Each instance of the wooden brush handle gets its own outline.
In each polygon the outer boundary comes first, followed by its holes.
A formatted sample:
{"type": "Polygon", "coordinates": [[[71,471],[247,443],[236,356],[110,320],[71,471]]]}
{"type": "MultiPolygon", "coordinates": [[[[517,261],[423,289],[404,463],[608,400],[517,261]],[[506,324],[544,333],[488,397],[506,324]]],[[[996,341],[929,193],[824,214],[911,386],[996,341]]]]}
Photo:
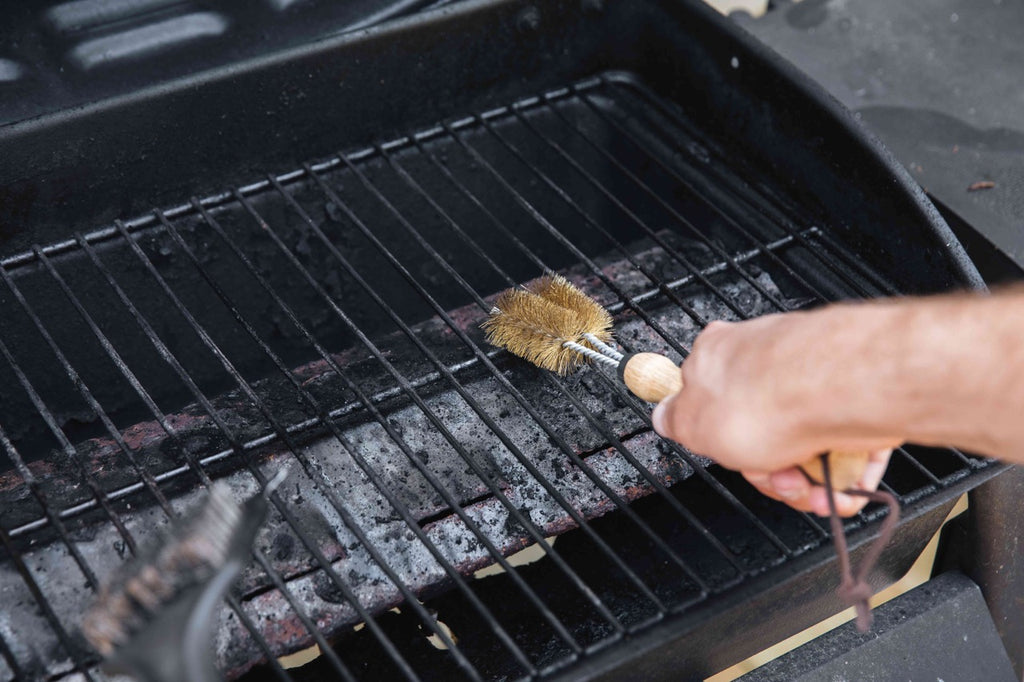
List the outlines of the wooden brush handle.
{"type": "Polygon", "coordinates": [[[682,390],[683,384],[680,367],[667,357],[656,353],[642,352],[625,355],[618,366],[619,377],[632,393],[647,402],[656,403],[682,390]]]}
{"type": "MultiPolygon", "coordinates": [[[[669,358],[655,353],[643,352],[626,355],[619,364],[619,377],[634,395],[648,402],[657,403],[683,389],[683,383],[680,368],[669,358]]],[[[832,484],[835,489],[842,490],[854,487],[861,478],[866,468],[869,456],[869,452],[831,451],[829,455],[832,484]]],[[[823,457],[815,457],[800,466],[816,483],[824,483],[824,472],[823,457]]]]}

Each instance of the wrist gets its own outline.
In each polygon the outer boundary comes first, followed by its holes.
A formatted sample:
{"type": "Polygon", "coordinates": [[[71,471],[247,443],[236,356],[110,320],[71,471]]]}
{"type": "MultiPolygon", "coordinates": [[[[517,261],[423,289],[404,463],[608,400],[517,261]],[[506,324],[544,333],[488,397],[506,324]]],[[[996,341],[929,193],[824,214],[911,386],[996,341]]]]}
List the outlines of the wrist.
{"type": "Polygon", "coordinates": [[[997,434],[1015,431],[1011,423],[1018,420],[1014,398],[1019,392],[1014,367],[1018,366],[1021,326],[1017,317],[1003,314],[1002,302],[993,297],[965,295],[924,301],[913,310],[912,331],[908,336],[919,349],[907,362],[909,371],[905,399],[908,409],[905,432],[907,440],[927,445],[960,447],[994,455],[1002,454],[1006,447],[997,434]]]}
{"type": "Polygon", "coordinates": [[[892,443],[910,441],[926,445],[960,447],[998,454],[1003,446],[992,436],[1006,430],[1001,423],[1014,418],[1005,408],[1011,403],[998,397],[1013,392],[1012,377],[1005,364],[1019,345],[1020,326],[1002,318],[994,299],[973,295],[956,296],[879,301],[855,306],[845,321],[834,319],[837,328],[855,329],[860,349],[848,349],[851,369],[845,375],[850,403],[844,416],[848,424],[835,426],[847,432],[888,439],[892,443]]]}
{"type": "Polygon", "coordinates": [[[917,418],[918,395],[932,392],[918,364],[921,360],[918,335],[921,331],[913,307],[890,301],[834,305],[809,315],[817,316],[809,331],[820,339],[815,349],[820,362],[807,361],[808,373],[803,379],[805,390],[802,428],[832,448],[842,443],[860,448],[876,448],[889,447],[903,441],[917,418]]]}

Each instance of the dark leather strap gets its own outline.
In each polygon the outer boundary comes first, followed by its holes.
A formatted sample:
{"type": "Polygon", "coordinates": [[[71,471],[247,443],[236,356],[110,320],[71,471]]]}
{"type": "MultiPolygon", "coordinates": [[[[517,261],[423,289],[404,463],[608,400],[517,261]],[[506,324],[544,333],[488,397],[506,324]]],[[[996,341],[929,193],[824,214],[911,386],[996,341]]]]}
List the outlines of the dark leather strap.
{"type": "Polygon", "coordinates": [[[887,504],[889,512],[882,524],[878,537],[868,550],[859,567],[854,571],[851,566],[849,551],[843,529],[842,520],[837,511],[831,480],[830,464],[826,453],[824,464],[825,484],[830,511],[830,524],[834,542],[840,565],[841,583],[837,590],[837,594],[844,603],[856,608],[856,626],[861,633],[866,632],[871,628],[872,618],[869,601],[872,591],[867,579],[877,563],[882,552],[891,540],[900,516],[899,502],[891,493],[884,491],[871,492],[852,489],[843,490],[845,494],[863,497],[875,502],[887,504]]]}

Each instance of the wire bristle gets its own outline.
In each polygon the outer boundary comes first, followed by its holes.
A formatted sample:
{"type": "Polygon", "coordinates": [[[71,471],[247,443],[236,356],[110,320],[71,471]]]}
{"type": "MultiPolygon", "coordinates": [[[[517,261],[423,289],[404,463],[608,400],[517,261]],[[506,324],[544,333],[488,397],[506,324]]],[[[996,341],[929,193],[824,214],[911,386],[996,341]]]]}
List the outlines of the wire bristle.
{"type": "Polygon", "coordinates": [[[563,346],[564,342],[572,341],[591,347],[582,335],[588,333],[607,343],[611,341],[612,318],[604,308],[559,274],[549,274],[532,283],[525,289],[511,289],[500,294],[495,303],[496,310],[482,326],[489,342],[531,362],[540,367],[563,375],[584,363],[586,359],[576,351],[563,346]]]}
{"type": "Polygon", "coordinates": [[[539,296],[561,307],[575,312],[581,319],[580,324],[585,327],[585,332],[593,334],[605,342],[610,341],[613,322],[611,315],[596,301],[583,292],[562,276],[555,274],[551,274],[543,277],[532,284],[528,289],[539,296]]]}
{"type": "Polygon", "coordinates": [[[132,635],[146,624],[154,613],[174,599],[184,589],[207,579],[222,566],[229,556],[233,536],[242,519],[242,510],[232,497],[228,488],[221,483],[211,486],[208,500],[194,513],[176,527],[165,541],[148,553],[139,555],[124,567],[119,579],[115,579],[101,589],[95,602],[83,619],[82,634],[105,657],[129,641],[132,635]]]}

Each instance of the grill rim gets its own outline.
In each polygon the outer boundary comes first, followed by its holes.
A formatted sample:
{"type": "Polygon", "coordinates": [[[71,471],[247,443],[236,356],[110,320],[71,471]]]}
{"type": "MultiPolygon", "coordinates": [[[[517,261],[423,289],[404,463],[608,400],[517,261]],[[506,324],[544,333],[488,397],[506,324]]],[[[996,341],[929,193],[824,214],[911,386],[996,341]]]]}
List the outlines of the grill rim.
{"type": "MultiPolygon", "coordinates": [[[[613,646],[575,662],[549,679],[554,682],[613,681],[648,673],[658,665],[671,672],[666,675],[647,674],[643,680],[677,680],[683,669],[689,675],[706,677],[724,670],[775,643],[779,642],[846,608],[833,592],[839,580],[834,547],[826,543],[792,559],[783,566],[775,566],[728,591],[717,593],[682,614],[673,614],[639,632],[631,633],[628,652],[613,646]],[[769,621],[758,616],[746,620],[735,615],[751,597],[760,598],[789,617],[795,609],[784,606],[794,598],[800,598],[804,618],[779,618],[769,621]],[[692,635],[703,630],[725,635],[692,639],[692,635]],[[800,588],[809,582],[819,587],[815,593],[800,588]],[[807,580],[813,572],[826,579],[807,580]],[[729,621],[733,628],[725,627],[722,621],[729,621]]],[[[869,580],[879,590],[879,572],[899,570],[897,577],[885,576],[885,584],[890,584],[907,572],[925,545],[938,530],[959,497],[1012,468],[1010,464],[989,460],[987,465],[968,480],[961,480],[942,488],[926,500],[903,505],[897,533],[869,580]],[[927,532],[919,531],[910,536],[917,541],[910,556],[899,556],[892,565],[894,549],[907,539],[907,528],[914,524],[925,524],[927,532]]],[[[847,532],[852,561],[856,563],[875,537],[882,520],[877,519],[847,532]]]]}
{"type": "MultiPolygon", "coordinates": [[[[489,2],[477,2],[472,5],[476,6],[504,4],[505,3],[489,2]]],[[[959,244],[955,240],[951,239],[947,241],[951,244],[959,244]]],[[[417,23],[412,21],[411,25],[415,25],[417,23]]],[[[923,199],[923,194],[921,196],[923,199]]],[[[933,226],[934,230],[934,224],[933,226]]]]}
{"type": "MultiPolygon", "coordinates": [[[[129,235],[123,225],[118,225],[117,228],[121,237],[127,240],[131,240],[131,235],[129,235]]],[[[200,214],[204,214],[205,210],[201,207],[197,207],[199,203],[194,203],[192,208],[195,208],[196,212],[200,214]]],[[[161,215],[156,218],[156,220],[161,223],[167,223],[168,221],[165,215],[161,215]]],[[[501,110],[495,110],[495,116],[506,114],[508,113],[506,109],[502,108],[501,110]]],[[[36,256],[45,262],[47,257],[45,256],[40,256],[38,251],[36,251],[36,256]]],[[[606,647],[608,643],[603,639],[601,644],[606,645],[601,647],[602,649],[606,647]]],[[[268,181],[273,185],[275,185],[280,188],[279,184],[272,181],[268,181]]],[[[751,237],[756,243],[757,238],[751,237]]],[[[912,456],[910,461],[916,461],[912,456]]],[[[283,193],[283,189],[280,189],[279,192],[283,193]]],[[[933,477],[933,481],[938,481],[933,477]]],[[[232,193],[233,197],[237,194],[232,193]]],[[[243,204],[244,202],[238,202],[243,204]]],[[[747,583],[746,579],[744,582],[747,583]]]]}

